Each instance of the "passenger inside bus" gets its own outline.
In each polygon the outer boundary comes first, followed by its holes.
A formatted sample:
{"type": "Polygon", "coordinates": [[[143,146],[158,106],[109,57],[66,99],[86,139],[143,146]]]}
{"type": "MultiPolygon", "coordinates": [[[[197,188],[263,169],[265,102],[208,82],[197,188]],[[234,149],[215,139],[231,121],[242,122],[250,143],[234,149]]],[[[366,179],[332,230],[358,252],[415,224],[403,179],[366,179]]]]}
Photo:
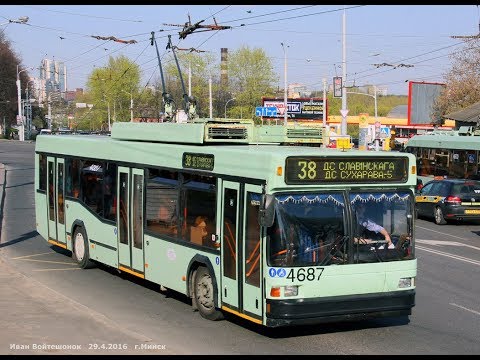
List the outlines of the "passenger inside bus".
{"type": "MultiPolygon", "coordinates": [[[[355,238],[355,242],[363,244],[371,243],[373,242],[372,237],[376,234],[380,234],[384,236],[386,242],[389,250],[395,248],[389,234],[385,228],[374,221],[366,213],[366,206],[357,206],[356,211],[358,220],[358,224],[363,228],[361,232],[362,236],[355,238]]],[[[383,250],[384,245],[378,248],[383,250]]]]}
{"type": "Polygon", "coordinates": [[[203,245],[206,238],[208,234],[207,227],[207,217],[203,216],[197,216],[196,218],[193,226],[191,226],[191,231],[190,235],[191,239],[191,242],[199,245],[203,245]]]}

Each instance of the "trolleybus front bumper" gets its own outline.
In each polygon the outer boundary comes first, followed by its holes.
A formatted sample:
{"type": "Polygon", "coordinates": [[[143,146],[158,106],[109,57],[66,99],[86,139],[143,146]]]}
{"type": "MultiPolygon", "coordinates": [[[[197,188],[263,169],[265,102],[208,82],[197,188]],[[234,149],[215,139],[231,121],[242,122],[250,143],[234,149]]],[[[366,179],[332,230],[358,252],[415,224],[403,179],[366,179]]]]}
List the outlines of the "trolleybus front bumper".
{"type": "Polygon", "coordinates": [[[279,300],[271,299],[267,299],[267,312],[266,325],[270,327],[336,322],[345,321],[362,320],[372,318],[406,316],[411,315],[411,310],[415,305],[415,290],[409,290],[385,293],[366,294],[307,299],[285,299],[279,300]]]}

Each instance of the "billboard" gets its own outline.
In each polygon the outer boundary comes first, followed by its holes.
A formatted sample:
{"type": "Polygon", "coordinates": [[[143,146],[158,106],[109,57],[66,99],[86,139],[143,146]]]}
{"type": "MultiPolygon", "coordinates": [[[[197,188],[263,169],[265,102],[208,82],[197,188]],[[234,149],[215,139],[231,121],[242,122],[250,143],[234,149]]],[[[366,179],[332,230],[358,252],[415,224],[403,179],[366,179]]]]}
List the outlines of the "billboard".
{"type": "MultiPolygon", "coordinates": [[[[287,117],[291,120],[323,120],[323,112],[325,107],[326,115],[328,115],[328,104],[323,105],[323,98],[287,98],[287,117]]],[[[285,109],[283,98],[262,98],[262,107],[276,107],[277,109],[276,115],[266,116],[268,118],[276,119],[284,117],[285,109]]]]}
{"type": "Polygon", "coordinates": [[[434,121],[433,107],[436,100],[445,87],[445,84],[439,83],[430,83],[409,81],[408,108],[408,125],[419,125],[432,124],[434,121]]]}

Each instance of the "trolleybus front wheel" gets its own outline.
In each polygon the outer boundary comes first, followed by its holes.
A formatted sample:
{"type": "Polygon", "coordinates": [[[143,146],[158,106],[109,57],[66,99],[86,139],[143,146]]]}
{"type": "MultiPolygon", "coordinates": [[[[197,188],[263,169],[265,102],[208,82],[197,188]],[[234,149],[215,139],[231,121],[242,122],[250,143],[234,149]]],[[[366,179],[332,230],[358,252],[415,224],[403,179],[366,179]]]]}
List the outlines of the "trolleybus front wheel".
{"type": "Polygon", "coordinates": [[[73,247],[72,256],[74,260],[78,263],[80,267],[85,269],[93,267],[94,263],[90,259],[89,254],[89,250],[87,237],[83,228],[79,226],[75,229],[73,239],[73,247]]]}
{"type": "Polygon", "coordinates": [[[214,288],[211,274],[209,272],[205,267],[199,267],[196,271],[194,278],[194,300],[200,314],[204,318],[215,321],[218,320],[223,319],[223,316],[222,312],[215,308],[214,293],[214,288]]]}

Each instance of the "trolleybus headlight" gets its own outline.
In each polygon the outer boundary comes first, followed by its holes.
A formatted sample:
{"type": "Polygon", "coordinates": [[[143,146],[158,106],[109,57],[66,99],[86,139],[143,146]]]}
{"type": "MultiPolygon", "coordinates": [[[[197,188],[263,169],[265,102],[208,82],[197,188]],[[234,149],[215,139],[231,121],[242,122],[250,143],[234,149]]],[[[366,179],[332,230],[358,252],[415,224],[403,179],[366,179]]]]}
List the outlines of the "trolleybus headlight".
{"type": "Polygon", "coordinates": [[[297,296],[298,294],[298,287],[299,286],[295,285],[284,286],[284,295],[285,297],[290,296],[297,296]]]}
{"type": "Polygon", "coordinates": [[[414,279],[413,277],[410,277],[406,278],[400,278],[398,285],[399,288],[408,288],[414,286],[414,279]]]}

